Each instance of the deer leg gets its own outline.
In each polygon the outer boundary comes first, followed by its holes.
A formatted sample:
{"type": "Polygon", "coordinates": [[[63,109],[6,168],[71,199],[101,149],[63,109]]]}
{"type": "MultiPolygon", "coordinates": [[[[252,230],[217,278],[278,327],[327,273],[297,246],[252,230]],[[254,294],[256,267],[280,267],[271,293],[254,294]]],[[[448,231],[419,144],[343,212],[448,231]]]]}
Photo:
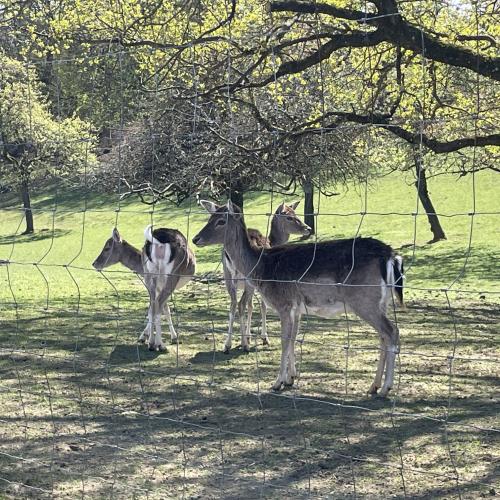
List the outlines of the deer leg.
{"type": "Polygon", "coordinates": [[[172,341],[174,343],[177,339],[177,333],[176,333],[173,325],[169,307],[167,301],[171,295],[175,287],[175,283],[168,278],[167,281],[154,302],[154,318],[156,334],[152,346],[151,339],[149,344],[150,350],[162,351],[166,351],[166,347],[163,342],[162,336],[161,317],[162,311],[165,311],[169,324],[172,341]]]}
{"type": "Polygon", "coordinates": [[[260,303],[261,315],[261,334],[262,344],[265,345],[270,345],[269,342],[267,331],[267,306],[264,301],[261,297],[260,303]]]}
{"type": "Polygon", "coordinates": [[[376,394],[378,389],[382,386],[382,378],[384,371],[386,360],[387,348],[382,338],[381,337],[380,342],[379,359],[376,374],[374,380],[369,390],[369,394],[376,394]]]}
{"type": "Polygon", "coordinates": [[[165,351],[166,349],[162,339],[161,314],[162,308],[156,299],[153,306],[153,320],[155,329],[155,333],[150,337],[149,342],[149,351],[165,351]]]}
{"type": "Polygon", "coordinates": [[[151,333],[149,337],[148,346],[150,351],[157,351],[162,350],[165,348],[162,341],[161,316],[162,309],[160,306],[157,287],[157,281],[153,280],[148,286],[150,293],[150,307],[151,329],[151,333]]]}
{"type": "Polygon", "coordinates": [[[370,393],[375,393],[376,387],[380,384],[385,364],[385,375],[384,382],[381,389],[378,394],[382,397],[386,397],[393,386],[395,358],[399,348],[399,332],[397,328],[387,317],[385,313],[380,310],[380,297],[374,295],[370,296],[368,292],[365,295],[365,302],[362,303],[358,300],[351,300],[348,307],[360,317],[376,329],[380,336],[382,347],[375,379],[370,389],[370,393]],[[370,298],[370,302],[366,301],[370,298]]]}
{"type": "Polygon", "coordinates": [[[165,315],[166,315],[168,323],[170,333],[171,337],[171,344],[175,344],[179,343],[178,340],[178,336],[173,324],[171,313],[168,303],[167,301],[164,306],[165,315]]]}
{"type": "Polygon", "coordinates": [[[226,287],[230,296],[230,305],[229,316],[228,333],[224,345],[224,353],[229,353],[232,343],[233,328],[236,312],[238,306],[237,297],[237,288],[235,283],[231,280],[226,279],[226,287]]]}
{"type": "Polygon", "coordinates": [[[396,355],[399,350],[397,344],[391,343],[387,348],[386,361],[386,365],[385,378],[384,383],[379,393],[379,396],[386,397],[393,386],[395,362],[396,355]]]}
{"type": "Polygon", "coordinates": [[[141,334],[138,339],[138,342],[143,343],[148,342],[152,339],[153,335],[153,304],[155,299],[156,291],[156,285],[154,280],[149,275],[145,275],[145,284],[148,291],[150,300],[148,309],[147,318],[147,322],[146,326],[141,334]]]}
{"type": "Polygon", "coordinates": [[[245,288],[245,293],[247,294],[246,301],[247,319],[246,317],[246,337],[245,341],[247,346],[251,345],[250,344],[251,336],[251,321],[253,313],[253,305],[254,289],[249,287],[245,288]]]}
{"type": "Polygon", "coordinates": [[[395,362],[396,356],[399,351],[399,329],[383,314],[381,327],[384,337],[386,353],[385,360],[385,378],[381,389],[379,392],[379,396],[386,397],[393,386],[395,362]]]}
{"type": "Polygon", "coordinates": [[[285,386],[289,387],[293,386],[296,376],[295,353],[295,347],[296,339],[298,332],[300,320],[300,315],[297,314],[295,308],[290,312],[292,323],[291,336],[288,347],[288,359],[286,375],[285,386]]]}
{"type": "Polygon", "coordinates": [[[238,304],[238,309],[240,321],[241,339],[241,346],[244,351],[247,352],[249,351],[250,338],[251,318],[253,307],[251,303],[252,301],[253,291],[250,291],[246,285],[245,289],[241,298],[238,304]]]}
{"type": "Polygon", "coordinates": [[[292,335],[293,323],[290,312],[285,312],[280,314],[281,324],[281,358],[280,369],[276,380],[272,387],[273,391],[279,391],[286,382],[287,374],[287,365],[289,357],[289,352],[288,352],[290,340],[292,335]]]}
{"type": "Polygon", "coordinates": [[[144,343],[150,339],[152,332],[153,321],[152,317],[151,304],[148,308],[147,318],[147,322],[146,326],[143,331],[140,335],[138,339],[139,344],[140,343],[144,343]]]}

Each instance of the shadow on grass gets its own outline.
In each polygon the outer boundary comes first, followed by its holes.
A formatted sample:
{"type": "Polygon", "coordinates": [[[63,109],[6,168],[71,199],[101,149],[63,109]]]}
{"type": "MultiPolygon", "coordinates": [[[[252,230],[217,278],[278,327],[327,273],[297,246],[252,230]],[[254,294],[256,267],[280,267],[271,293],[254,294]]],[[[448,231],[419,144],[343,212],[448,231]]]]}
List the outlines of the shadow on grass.
{"type": "Polygon", "coordinates": [[[16,234],[12,235],[0,236],[0,245],[3,245],[19,243],[24,243],[54,239],[62,237],[70,233],[70,230],[56,229],[53,230],[49,229],[41,229],[29,234],[16,234]]]}
{"type": "MultiPolygon", "coordinates": [[[[210,364],[214,362],[222,362],[250,355],[250,354],[255,353],[257,349],[254,347],[250,347],[249,351],[244,351],[240,346],[231,348],[229,352],[225,353],[220,350],[216,350],[214,353],[214,350],[199,352],[194,356],[190,358],[190,362],[197,364],[210,364]]],[[[259,347],[259,353],[263,349],[259,347]]],[[[217,349],[220,347],[217,345],[217,349]]]]}
{"type": "Polygon", "coordinates": [[[466,249],[446,249],[442,247],[433,252],[432,246],[426,252],[417,252],[412,263],[408,258],[405,264],[406,268],[411,265],[412,278],[428,280],[430,276],[433,280],[443,281],[443,285],[447,285],[453,280],[461,276],[465,264],[465,273],[460,279],[464,282],[480,279],[497,283],[500,279],[500,268],[497,264],[498,254],[493,250],[482,248],[478,248],[473,246],[467,260],[467,253],[466,249]]]}
{"type": "Polygon", "coordinates": [[[140,343],[133,344],[131,339],[131,344],[121,344],[115,345],[109,356],[109,363],[113,365],[118,365],[135,364],[139,362],[146,362],[154,360],[160,356],[168,354],[169,346],[167,346],[167,351],[150,351],[146,344],[140,343]]]}
{"type": "MultiPolygon", "coordinates": [[[[256,371],[255,352],[247,354],[237,348],[224,355],[219,344],[204,340],[210,322],[221,335],[226,331],[226,300],[222,285],[212,289],[212,309],[207,311],[202,300],[188,301],[180,294],[175,306],[183,345],[170,347],[167,356],[135,343],[144,323],[144,308],[137,305],[131,292],[126,310],[104,312],[101,300],[89,298],[78,314],[78,326],[74,323],[75,311],[51,311],[43,315],[34,309],[18,311],[19,321],[6,320],[0,332],[2,388],[0,417],[4,431],[0,451],[28,459],[18,468],[14,459],[0,455],[0,466],[8,480],[78,496],[82,477],[87,495],[99,498],[110,496],[191,497],[249,498],[267,496],[271,498],[309,498],[313,497],[332,498],[360,497],[379,498],[403,498],[401,476],[405,476],[409,496],[417,498],[456,495],[453,465],[459,470],[461,491],[473,498],[489,490],[483,483],[493,484],[494,463],[486,454],[494,444],[495,433],[487,431],[498,411],[488,395],[495,380],[480,359],[465,373],[459,365],[454,365],[453,384],[467,376],[475,383],[464,385],[467,394],[448,392],[448,383],[439,394],[428,393],[432,372],[449,379],[448,371],[437,374],[433,361],[415,356],[408,359],[401,385],[411,385],[411,377],[418,375],[423,386],[394,401],[368,398],[356,387],[355,393],[344,394],[342,384],[331,384],[342,378],[345,369],[327,346],[330,337],[345,335],[345,321],[310,321],[306,337],[314,340],[300,364],[299,388],[277,394],[266,391],[278,367],[279,342],[264,350],[259,346],[260,365],[256,371]],[[263,390],[255,392],[256,380],[262,381],[263,390]]],[[[446,312],[433,304],[422,303],[402,314],[406,332],[404,345],[418,345],[418,351],[434,350],[447,357],[453,326],[446,312]]],[[[459,329],[494,332],[496,307],[474,304],[455,308],[459,329]]],[[[350,358],[349,383],[371,379],[375,368],[373,351],[350,358]]],[[[353,319],[350,339],[357,347],[377,346],[376,333],[368,337],[362,323],[353,319]]],[[[482,347],[480,339],[466,337],[459,344],[477,352],[482,347]]],[[[278,331],[273,320],[271,334],[278,331]]]]}

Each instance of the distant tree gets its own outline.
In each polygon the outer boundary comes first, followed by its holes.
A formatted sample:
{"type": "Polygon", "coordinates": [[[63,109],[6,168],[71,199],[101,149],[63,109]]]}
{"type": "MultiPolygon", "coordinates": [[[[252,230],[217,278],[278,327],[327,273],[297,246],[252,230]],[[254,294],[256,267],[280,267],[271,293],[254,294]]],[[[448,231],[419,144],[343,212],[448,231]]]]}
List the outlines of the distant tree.
{"type": "Polygon", "coordinates": [[[96,174],[96,183],[107,190],[115,190],[119,185],[122,196],[138,196],[144,203],[152,204],[167,198],[179,204],[188,197],[202,193],[209,193],[215,200],[229,197],[241,207],[244,202],[244,193],[252,191],[260,191],[271,179],[272,173],[264,157],[246,150],[244,137],[235,137],[232,133],[252,134],[251,127],[242,126],[249,116],[238,115],[231,127],[224,108],[216,103],[207,103],[202,111],[194,112],[191,103],[187,101],[171,99],[164,95],[159,99],[152,100],[142,114],[142,118],[126,125],[121,137],[116,140],[110,153],[100,157],[100,166],[96,174]]]}
{"type": "Polygon", "coordinates": [[[96,176],[96,185],[114,191],[119,185],[122,196],[138,196],[143,202],[153,204],[165,198],[178,203],[193,195],[211,196],[215,199],[229,198],[243,208],[245,193],[269,190],[281,195],[292,195],[303,189],[306,197],[305,211],[309,216],[310,226],[314,227],[312,196],[315,190],[328,195],[335,186],[359,177],[363,166],[353,146],[353,138],[350,132],[326,135],[293,136],[275,141],[275,130],[270,124],[267,130],[252,109],[235,101],[197,99],[193,101],[165,95],[155,97],[144,111],[142,120],[130,124],[125,127],[123,136],[116,141],[111,152],[101,157],[101,163],[96,176]]]}
{"type": "Polygon", "coordinates": [[[0,172],[5,183],[19,190],[26,217],[26,233],[32,233],[34,229],[33,214],[31,208],[30,191],[37,182],[52,177],[79,173],[84,167],[95,160],[92,150],[93,145],[88,124],[75,117],[59,120],[50,113],[47,101],[40,91],[40,84],[34,69],[27,67],[20,62],[0,53],[0,172]]]}

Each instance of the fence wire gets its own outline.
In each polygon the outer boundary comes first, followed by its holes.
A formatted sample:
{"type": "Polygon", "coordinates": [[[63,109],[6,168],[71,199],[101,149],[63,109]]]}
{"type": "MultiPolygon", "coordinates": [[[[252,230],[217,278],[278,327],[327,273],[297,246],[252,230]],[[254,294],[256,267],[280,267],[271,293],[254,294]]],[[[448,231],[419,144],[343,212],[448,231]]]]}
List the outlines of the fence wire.
{"type": "MultiPolygon", "coordinates": [[[[322,320],[306,313],[297,338],[297,374],[293,388],[280,392],[269,390],[279,364],[281,337],[277,315],[269,314],[269,346],[260,345],[261,326],[254,317],[250,353],[238,348],[222,354],[228,304],[220,250],[198,252],[198,270],[189,284],[171,296],[172,320],[181,340],[164,352],[150,352],[133,337],[144,328],[149,295],[142,276],[117,266],[97,272],[91,264],[112,228],[137,226],[133,235],[123,234],[141,246],[144,225],[181,229],[189,243],[208,218],[191,196],[179,207],[163,201],[144,208],[125,193],[126,133],[132,129],[125,99],[128,50],[111,50],[98,56],[58,57],[46,64],[32,59],[25,64],[29,104],[35,95],[30,70],[49,69],[54,80],[54,116],[64,117],[66,93],[58,72],[74,69],[87,59],[116,62],[112,82],[122,100],[109,133],[118,137],[110,148],[117,153],[114,191],[100,191],[91,183],[93,138],[84,135],[66,142],[84,144],[84,160],[77,180],[49,183],[30,209],[19,207],[8,190],[0,200],[5,227],[0,228],[0,259],[2,328],[0,350],[0,491],[12,498],[471,498],[496,494],[495,465],[499,458],[494,446],[500,432],[495,409],[499,359],[497,346],[498,297],[493,266],[471,270],[473,260],[494,259],[491,255],[475,257],[475,237],[482,220],[498,219],[500,211],[484,210],[477,201],[480,169],[476,146],[472,147],[470,205],[464,201],[461,211],[429,213],[422,209],[417,195],[411,211],[388,206],[374,210],[369,173],[379,142],[369,133],[362,156],[364,176],[350,195],[359,199],[360,210],[328,210],[320,188],[329,182],[320,177],[313,216],[316,227],[313,258],[299,280],[278,282],[321,287],[369,287],[345,283],[320,283],[307,279],[321,241],[333,236],[337,219],[349,224],[353,259],[348,278],[355,268],[356,237],[374,235],[390,244],[390,224],[405,224],[412,240],[399,250],[405,258],[407,309],[401,309],[389,300],[390,317],[401,331],[394,386],[387,400],[365,396],[381,349],[371,328],[345,309],[336,320],[322,320]],[[440,249],[431,264],[422,248],[422,220],[432,215],[468,226],[460,234],[464,245],[456,263],[440,249]],[[21,233],[29,211],[44,230],[29,236],[21,233]],[[370,234],[372,220],[387,220],[387,234],[370,234]],[[478,285],[466,278],[491,273],[478,285]]],[[[278,139],[273,131],[267,207],[251,198],[244,214],[270,232],[273,214],[282,197],[277,159],[278,139]]],[[[177,45],[188,62],[194,98],[188,149],[202,136],[203,106],[198,43],[177,45]]],[[[222,98],[229,111],[224,122],[228,143],[237,144],[241,133],[232,83],[239,78],[229,48],[223,71],[226,91],[222,98]]],[[[428,115],[428,61],[421,56],[419,140],[415,158],[422,169],[427,160],[423,135],[429,125],[444,126],[449,119],[428,115]]],[[[310,78],[318,83],[320,115],[328,116],[330,68],[320,60],[310,78]]],[[[472,88],[476,111],[453,119],[467,121],[478,137],[478,121],[482,119],[480,75],[472,88]]],[[[371,87],[371,124],[341,125],[334,133],[363,133],[378,125],[375,106],[375,88],[371,87]]],[[[147,171],[153,187],[166,181],[154,140],[147,171]]],[[[324,118],[318,125],[320,161],[325,162],[331,130],[324,118]]],[[[363,74],[373,74],[377,52],[366,44],[360,65],[363,74]]],[[[160,112],[163,80],[157,70],[148,95],[160,112]]],[[[99,103],[98,64],[88,76],[91,103],[99,103]]],[[[2,148],[30,146],[36,133],[31,115],[27,142],[2,142],[2,148]]],[[[325,28],[323,18],[317,13],[312,17],[318,51],[325,28]]],[[[271,53],[272,85],[280,89],[278,54],[271,53]]],[[[282,100],[276,98],[270,107],[276,116],[287,114],[282,100]]],[[[474,3],[478,59],[481,30],[478,5],[474,3]]],[[[228,197],[235,195],[236,169],[229,177],[228,197]]],[[[363,23],[396,15],[365,15],[363,23]]],[[[278,29],[272,14],[269,18],[270,33],[278,29]]],[[[188,32],[186,38],[196,40],[200,33],[188,32]]],[[[227,4],[225,16],[230,18],[232,2],[227,4]]],[[[245,278],[238,277],[235,284],[245,285],[245,278]]],[[[230,24],[226,36],[234,42],[230,24]]],[[[421,31],[422,53],[427,51],[421,31]]],[[[195,1],[185,8],[196,10],[195,1]]]]}

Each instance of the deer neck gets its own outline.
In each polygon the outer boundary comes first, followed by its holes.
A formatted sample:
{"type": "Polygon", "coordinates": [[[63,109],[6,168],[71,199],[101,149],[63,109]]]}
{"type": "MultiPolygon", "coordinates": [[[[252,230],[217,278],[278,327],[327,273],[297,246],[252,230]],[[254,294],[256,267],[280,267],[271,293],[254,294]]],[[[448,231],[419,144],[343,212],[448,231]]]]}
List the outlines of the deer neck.
{"type": "Polygon", "coordinates": [[[245,225],[243,221],[238,221],[230,218],[228,223],[226,240],[224,244],[224,249],[231,262],[238,271],[246,276],[255,275],[260,262],[259,257],[261,250],[256,250],[251,246],[245,225]]]}
{"type": "Polygon", "coordinates": [[[283,229],[280,219],[279,221],[279,216],[274,215],[271,222],[271,229],[269,235],[269,242],[271,247],[282,245],[288,242],[289,238],[289,234],[283,229]]]}
{"type": "Polygon", "coordinates": [[[120,257],[120,263],[129,269],[137,273],[142,275],[144,273],[141,255],[141,252],[136,248],[124,240],[122,242],[122,249],[120,257]]]}

